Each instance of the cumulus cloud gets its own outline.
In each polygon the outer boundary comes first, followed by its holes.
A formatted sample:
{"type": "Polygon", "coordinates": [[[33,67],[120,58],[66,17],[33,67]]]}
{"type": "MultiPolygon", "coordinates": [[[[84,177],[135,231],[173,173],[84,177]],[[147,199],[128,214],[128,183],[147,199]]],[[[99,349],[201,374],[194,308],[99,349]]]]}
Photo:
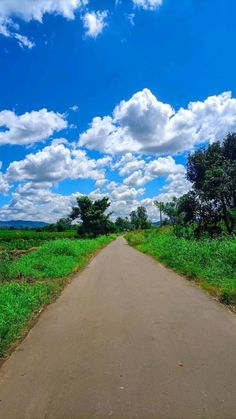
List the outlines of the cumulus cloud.
{"type": "MultiPolygon", "coordinates": [[[[181,174],[185,173],[185,169],[183,165],[179,164],[176,164],[175,160],[170,156],[166,157],[162,157],[153,160],[148,163],[144,162],[143,170],[136,170],[132,173],[124,180],[124,184],[131,186],[141,186],[154,179],[160,177],[166,177],[172,174],[182,173],[181,174]]],[[[142,160],[137,160],[137,167],[144,161],[142,160]]],[[[122,169],[119,171],[122,172],[122,169]]]]}
{"type": "Polygon", "coordinates": [[[67,127],[67,123],[64,117],[64,115],[50,111],[46,109],[40,109],[42,110],[29,112],[18,116],[15,112],[7,110],[0,111],[0,145],[7,144],[24,145],[33,143],[44,140],[50,136],[55,132],[59,131],[67,127]]]}
{"type": "Polygon", "coordinates": [[[145,10],[154,10],[158,8],[158,7],[162,5],[163,1],[164,0],[132,0],[135,7],[136,6],[142,8],[145,10]]]}
{"type": "Polygon", "coordinates": [[[68,215],[75,201],[75,195],[65,196],[54,192],[50,189],[51,185],[47,183],[38,184],[32,183],[27,183],[24,185],[18,187],[16,191],[12,194],[12,198],[9,204],[5,205],[1,208],[0,219],[3,220],[9,220],[11,219],[16,220],[20,219],[27,220],[36,220],[50,222],[54,222],[60,218],[68,215]]]}
{"type": "Polygon", "coordinates": [[[67,179],[89,178],[96,180],[103,180],[105,173],[104,168],[107,164],[109,159],[104,158],[96,160],[88,158],[85,151],[81,150],[71,149],[64,144],[54,142],[52,145],[48,146],[34,154],[32,153],[26,156],[25,160],[15,161],[9,165],[6,175],[7,179],[14,181],[32,181],[40,183],[43,182],[50,182],[55,183],[67,179]]]}
{"type": "Polygon", "coordinates": [[[185,174],[181,173],[172,173],[167,177],[167,181],[166,185],[162,188],[162,191],[153,199],[155,199],[162,202],[167,202],[171,201],[174,197],[178,198],[183,195],[189,191],[191,187],[191,183],[187,180],[185,174]]]}
{"type": "Polygon", "coordinates": [[[147,154],[160,153],[165,154],[181,152],[193,149],[194,145],[209,141],[221,140],[228,132],[236,130],[236,99],[232,97],[231,92],[226,92],[217,96],[212,96],[203,101],[190,102],[187,108],[181,108],[177,111],[172,108],[171,105],[161,102],[153,95],[149,89],[145,89],[135,94],[127,101],[122,101],[114,110],[112,116],[98,117],[94,118],[89,129],[81,134],[79,142],[82,146],[93,149],[112,154],[117,153],[134,153],[147,154]]]}
{"type": "Polygon", "coordinates": [[[88,37],[95,38],[100,34],[104,31],[103,30],[107,24],[106,21],[107,15],[108,15],[107,11],[89,11],[91,12],[86,12],[86,13],[82,18],[83,24],[86,31],[85,34],[88,37]]]}

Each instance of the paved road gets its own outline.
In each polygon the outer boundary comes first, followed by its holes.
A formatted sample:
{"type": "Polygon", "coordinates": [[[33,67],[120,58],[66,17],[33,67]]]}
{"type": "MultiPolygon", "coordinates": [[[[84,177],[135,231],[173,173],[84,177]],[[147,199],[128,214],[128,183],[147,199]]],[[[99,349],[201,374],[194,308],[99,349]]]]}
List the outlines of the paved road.
{"type": "Polygon", "coordinates": [[[236,317],[195,286],[177,275],[162,267],[159,263],[127,246],[123,238],[119,238],[100,253],[83,272],[79,274],[67,288],[57,302],[48,307],[24,341],[3,366],[0,373],[0,419],[80,419],[95,418],[102,419],[111,417],[117,419],[231,419],[236,418],[236,317]]]}

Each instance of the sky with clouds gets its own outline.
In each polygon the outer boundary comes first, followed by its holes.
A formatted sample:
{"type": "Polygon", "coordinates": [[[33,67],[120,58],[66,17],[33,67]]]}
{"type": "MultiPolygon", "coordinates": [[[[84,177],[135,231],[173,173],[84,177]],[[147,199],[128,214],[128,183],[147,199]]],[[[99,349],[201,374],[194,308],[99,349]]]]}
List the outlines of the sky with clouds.
{"type": "Polygon", "coordinates": [[[0,0],[0,220],[38,220],[52,222],[68,214],[77,196],[88,195],[94,199],[106,196],[110,198],[113,216],[126,216],[139,205],[144,205],[153,221],[158,220],[158,212],[153,203],[155,199],[166,201],[186,193],[190,186],[185,177],[187,157],[194,149],[223,138],[227,133],[236,130],[236,60],[234,56],[236,33],[235,19],[236,2],[228,0],[16,0],[0,0]]]}

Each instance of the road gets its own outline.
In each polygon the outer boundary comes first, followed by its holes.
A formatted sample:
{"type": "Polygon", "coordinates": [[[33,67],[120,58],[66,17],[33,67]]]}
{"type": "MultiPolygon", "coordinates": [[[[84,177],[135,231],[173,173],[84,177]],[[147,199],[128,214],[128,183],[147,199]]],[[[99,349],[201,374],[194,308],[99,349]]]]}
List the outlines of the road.
{"type": "Polygon", "coordinates": [[[0,372],[0,419],[102,419],[111,417],[117,419],[236,419],[236,317],[226,309],[193,284],[162,266],[155,260],[129,247],[123,238],[118,238],[94,258],[85,270],[75,276],[74,280],[68,285],[59,299],[42,313],[39,320],[18,348],[4,364],[0,372]]]}

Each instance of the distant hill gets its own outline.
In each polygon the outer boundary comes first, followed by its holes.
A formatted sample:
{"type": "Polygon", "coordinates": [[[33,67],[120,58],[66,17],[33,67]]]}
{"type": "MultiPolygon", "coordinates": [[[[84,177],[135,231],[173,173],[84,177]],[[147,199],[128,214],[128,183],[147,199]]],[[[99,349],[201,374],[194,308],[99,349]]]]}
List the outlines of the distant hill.
{"type": "Polygon", "coordinates": [[[0,228],[8,228],[13,227],[18,229],[25,228],[35,228],[47,226],[48,224],[44,222],[38,221],[33,221],[15,220],[11,220],[7,221],[0,221],[0,228]]]}

